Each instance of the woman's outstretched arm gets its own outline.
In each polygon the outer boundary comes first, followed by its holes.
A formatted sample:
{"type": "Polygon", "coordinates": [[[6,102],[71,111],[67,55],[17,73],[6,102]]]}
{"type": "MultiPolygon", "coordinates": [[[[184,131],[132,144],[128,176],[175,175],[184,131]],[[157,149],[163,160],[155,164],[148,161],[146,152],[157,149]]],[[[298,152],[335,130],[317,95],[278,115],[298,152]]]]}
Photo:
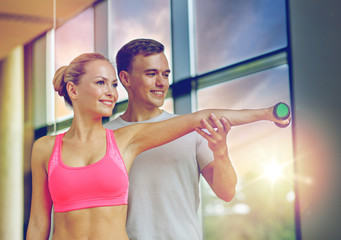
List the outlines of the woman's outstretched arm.
{"type": "Polygon", "coordinates": [[[212,126],[215,126],[213,121],[211,119],[212,113],[219,119],[224,118],[228,119],[230,125],[234,126],[265,120],[277,122],[283,124],[287,123],[290,120],[277,120],[273,115],[273,107],[268,107],[270,108],[237,110],[217,109],[209,109],[179,116],[160,122],[137,124],[126,127],[116,130],[116,137],[120,146],[121,153],[128,154],[127,158],[135,158],[140,153],[147,150],[169,142],[174,140],[193,131],[198,128],[205,128],[202,123],[203,118],[212,126]]]}

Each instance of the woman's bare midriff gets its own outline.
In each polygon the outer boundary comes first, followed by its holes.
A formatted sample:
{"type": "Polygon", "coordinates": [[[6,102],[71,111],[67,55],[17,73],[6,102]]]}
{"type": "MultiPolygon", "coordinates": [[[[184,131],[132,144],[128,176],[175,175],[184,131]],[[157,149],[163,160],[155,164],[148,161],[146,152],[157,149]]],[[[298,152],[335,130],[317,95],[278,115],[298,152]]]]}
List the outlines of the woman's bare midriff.
{"type": "Polygon", "coordinates": [[[58,213],[54,212],[54,229],[53,240],[96,240],[129,240],[126,231],[126,225],[127,205],[118,205],[120,206],[98,207],[58,213]]]}

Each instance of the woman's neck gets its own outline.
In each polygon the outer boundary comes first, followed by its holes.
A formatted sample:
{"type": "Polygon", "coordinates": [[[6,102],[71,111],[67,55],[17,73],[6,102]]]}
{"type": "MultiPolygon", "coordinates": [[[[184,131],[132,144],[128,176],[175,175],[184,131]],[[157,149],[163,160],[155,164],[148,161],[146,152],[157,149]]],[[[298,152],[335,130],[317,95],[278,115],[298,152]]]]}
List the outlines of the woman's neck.
{"type": "Polygon", "coordinates": [[[72,119],[72,123],[69,130],[67,131],[66,136],[67,137],[75,137],[79,139],[80,140],[85,141],[90,138],[94,137],[98,137],[99,134],[103,134],[103,133],[105,129],[103,126],[102,122],[102,118],[80,118],[76,116],[72,119]]]}

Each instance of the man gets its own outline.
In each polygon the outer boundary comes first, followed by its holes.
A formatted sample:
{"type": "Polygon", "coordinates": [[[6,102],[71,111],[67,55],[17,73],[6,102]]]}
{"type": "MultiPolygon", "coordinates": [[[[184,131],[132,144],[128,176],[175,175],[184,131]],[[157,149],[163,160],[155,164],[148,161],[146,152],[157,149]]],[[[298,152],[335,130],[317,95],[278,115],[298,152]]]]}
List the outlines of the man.
{"type": "MultiPolygon", "coordinates": [[[[201,173],[216,195],[225,201],[230,201],[234,196],[237,177],[228,155],[226,140],[228,128],[224,132],[220,132],[211,137],[216,138],[217,143],[209,146],[206,140],[198,134],[194,132],[167,144],[140,154],[134,162],[129,174],[130,183],[128,204],[127,230],[130,240],[158,240],[162,239],[173,240],[195,240],[202,239],[202,231],[197,215],[200,200],[199,195],[199,177],[201,173]]],[[[118,77],[128,93],[128,107],[122,115],[105,125],[106,128],[115,129],[139,122],[155,122],[176,116],[160,109],[164,102],[169,86],[168,78],[170,73],[168,62],[164,53],[164,46],[159,42],[149,39],[136,39],[126,44],[119,51],[116,58],[118,77]]]]}

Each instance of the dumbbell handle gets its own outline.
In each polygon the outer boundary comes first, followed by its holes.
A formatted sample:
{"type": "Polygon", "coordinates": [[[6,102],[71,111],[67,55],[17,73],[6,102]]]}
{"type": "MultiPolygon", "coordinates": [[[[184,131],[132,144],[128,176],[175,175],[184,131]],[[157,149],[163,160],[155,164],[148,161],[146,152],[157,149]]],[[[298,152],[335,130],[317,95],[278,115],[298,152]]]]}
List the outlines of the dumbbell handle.
{"type": "MultiPolygon", "coordinates": [[[[281,120],[285,120],[289,118],[290,114],[290,108],[286,103],[280,102],[273,107],[273,115],[276,119],[281,120]]],[[[276,122],[274,123],[279,127],[284,128],[288,126],[290,124],[290,120],[287,124],[280,124],[276,122]]]]}

